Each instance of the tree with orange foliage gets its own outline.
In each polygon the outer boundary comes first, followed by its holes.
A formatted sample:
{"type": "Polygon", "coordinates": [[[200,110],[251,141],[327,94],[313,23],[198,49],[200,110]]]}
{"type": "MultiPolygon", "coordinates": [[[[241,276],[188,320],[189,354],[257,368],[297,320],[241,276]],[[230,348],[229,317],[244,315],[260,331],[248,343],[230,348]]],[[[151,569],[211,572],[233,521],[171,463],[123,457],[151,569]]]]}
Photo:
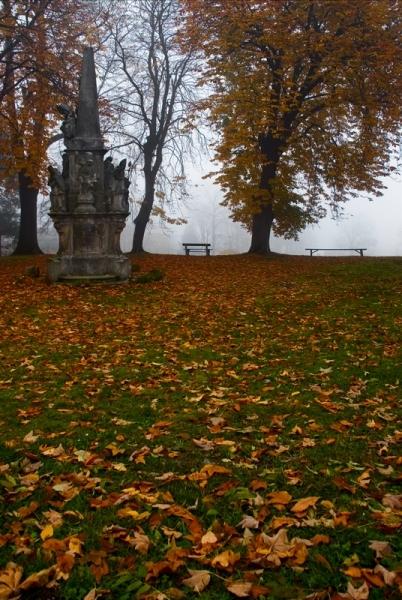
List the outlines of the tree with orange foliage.
{"type": "Polygon", "coordinates": [[[0,180],[15,181],[19,192],[21,215],[18,241],[15,254],[34,254],[40,252],[37,239],[37,202],[39,190],[46,185],[47,151],[59,119],[56,115],[56,105],[71,98],[77,87],[76,82],[78,75],[82,47],[95,39],[94,15],[93,8],[84,0],[0,0],[0,180]]]}
{"type": "Polygon", "coordinates": [[[277,234],[293,239],[307,224],[317,222],[329,207],[337,211],[343,202],[360,193],[373,197],[381,195],[384,177],[395,169],[401,121],[402,69],[401,21],[402,5],[400,0],[365,0],[361,2],[346,0],[183,0],[187,18],[183,43],[200,48],[207,60],[203,80],[213,86],[213,92],[207,102],[211,121],[221,135],[215,147],[219,168],[217,179],[225,191],[224,204],[230,207],[234,219],[248,225],[252,235],[250,252],[268,254],[271,226],[277,234]]]}

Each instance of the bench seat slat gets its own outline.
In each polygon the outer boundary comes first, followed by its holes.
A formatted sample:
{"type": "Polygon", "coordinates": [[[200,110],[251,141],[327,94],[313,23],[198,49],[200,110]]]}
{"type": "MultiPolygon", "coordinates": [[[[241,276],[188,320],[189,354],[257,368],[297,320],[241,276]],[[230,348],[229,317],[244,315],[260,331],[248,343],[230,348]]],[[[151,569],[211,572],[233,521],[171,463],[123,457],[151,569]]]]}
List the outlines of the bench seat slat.
{"type": "Polygon", "coordinates": [[[364,251],[367,251],[367,248],[305,248],[305,250],[310,252],[310,256],[319,251],[353,251],[359,253],[361,257],[362,256],[364,251]]]}

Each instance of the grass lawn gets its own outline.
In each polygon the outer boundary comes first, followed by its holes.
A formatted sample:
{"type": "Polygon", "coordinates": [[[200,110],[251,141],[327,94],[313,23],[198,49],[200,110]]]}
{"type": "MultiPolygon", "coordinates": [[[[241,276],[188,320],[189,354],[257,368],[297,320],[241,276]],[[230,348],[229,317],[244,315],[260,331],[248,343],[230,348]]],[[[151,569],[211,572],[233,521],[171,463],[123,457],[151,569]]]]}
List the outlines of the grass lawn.
{"type": "Polygon", "coordinates": [[[401,399],[402,357],[402,259],[279,257],[272,259],[245,256],[199,257],[145,255],[135,261],[142,275],[156,268],[164,273],[163,280],[115,285],[49,285],[46,280],[46,258],[0,258],[0,526],[0,599],[81,600],[109,599],[174,600],[180,599],[225,600],[241,597],[260,599],[400,599],[402,590],[401,399]],[[27,268],[38,264],[41,277],[29,277],[27,268]]]}

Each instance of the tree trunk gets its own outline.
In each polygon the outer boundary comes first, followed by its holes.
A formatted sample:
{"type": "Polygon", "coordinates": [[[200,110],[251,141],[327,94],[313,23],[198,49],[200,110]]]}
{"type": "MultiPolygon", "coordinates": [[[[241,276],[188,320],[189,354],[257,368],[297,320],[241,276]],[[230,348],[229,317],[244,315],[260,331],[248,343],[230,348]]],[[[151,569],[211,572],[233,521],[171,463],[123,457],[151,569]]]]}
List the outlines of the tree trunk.
{"type": "MultiPolygon", "coordinates": [[[[274,215],[272,204],[267,198],[266,203],[261,205],[260,212],[253,215],[252,226],[251,230],[252,236],[249,253],[253,253],[266,255],[270,253],[270,236],[274,215]]],[[[274,144],[270,138],[268,139],[261,137],[260,142],[261,149],[269,161],[262,167],[259,187],[262,190],[270,190],[272,182],[275,179],[278,159],[278,149],[277,144],[274,144]]]]}
{"type": "Polygon", "coordinates": [[[19,234],[17,245],[13,253],[15,255],[33,255],[42,253],[38,245],[37,232],[37,208],[38,190],[33,186],[30,178],[22,171],[18,175],[20,206],[21,209],[19,234]]]}
{"type": "Polygon", "coordinates": [[[271,204],[262,207],[260,212],[253,216],[251,233],[252,233],[251,243],[249,253],[264,254],[269,254],[270,250],[270,244],[269,246],[271,228],[274,218],[272,206],[271,204]]]}
{"type": "Polygon", "coordinates": [[[146,228],[150,218],[154,200],[154,184],[149,175],[145,177],[145,195],[138,214],[134,221],[135,225],[133,240],[132,254],[140,253],[144,252],[143,243],[146,228]]]}
{"type": "Polygon", "coordinates": [[[135,220],[135,227],[134,231],[133,240],[132,253],[136,254],[144,252],[143,243],[146,227],[148,223],[149,219],[150,212],[145,205],[145,198],[139,212],[135,220]]]}

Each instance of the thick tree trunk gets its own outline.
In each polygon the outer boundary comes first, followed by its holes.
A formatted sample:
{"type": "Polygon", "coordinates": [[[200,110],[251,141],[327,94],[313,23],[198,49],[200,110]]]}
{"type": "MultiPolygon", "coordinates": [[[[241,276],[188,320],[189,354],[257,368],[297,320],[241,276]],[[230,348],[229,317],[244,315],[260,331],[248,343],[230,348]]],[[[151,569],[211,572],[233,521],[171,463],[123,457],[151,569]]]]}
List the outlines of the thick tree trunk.
{"type": "Polygon", "coordinates": [[[33,255],[42,253],[38,245],[37,232],[37,208],[38,190],[33,186],[30,178],[22,171],[18,175],[20,206],[21,210],[19,235],[17,245],[13,253],[15,255],[33,255]]]}
{"type": "Polygon", "coordinates": [[[135,227],[134,231],[133,240],[132,253],[136,254],[144,252],[143,243],[146,227],[149,221],[150,210],[146,207],[144,199],[139,212],[135,220],[135,227]]]}
{"type": "Polygon", "coordinates": [[[154,201],[154,182],[152,181],[146,175],[145,182],[145,195],[138,214],[134,221],[135,225],[133,240],[132,253],[136,254],[144,252],[143,244],[144,240],[145,231],[149,221],[154,201]]]}
{"type": "Polygon", "coordinates": [[[249,253],[266,254],[270,253],[270,234],[274,218],[272,206],[271,204],[262,207],[261,211],[253,216],[251,233],[252,235],[249,253]]]}
{"type": "MultiPolygon", "coordinates": [[[[261,205],[260,212],[253,215],[251,231],[252,237],[249,253],[266,254],[270,254],[270,235],[274,217],[272,203],[267,200],[266,203],[261,205]]],[[[275,178],[278,158],[277,148],[270,139],[261,138],[260,143],[262,152],[271,160],[262,167],[260,182],[259,186],[261,190],[270,190],[272,182],[275,178]]]]}

